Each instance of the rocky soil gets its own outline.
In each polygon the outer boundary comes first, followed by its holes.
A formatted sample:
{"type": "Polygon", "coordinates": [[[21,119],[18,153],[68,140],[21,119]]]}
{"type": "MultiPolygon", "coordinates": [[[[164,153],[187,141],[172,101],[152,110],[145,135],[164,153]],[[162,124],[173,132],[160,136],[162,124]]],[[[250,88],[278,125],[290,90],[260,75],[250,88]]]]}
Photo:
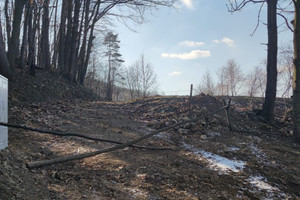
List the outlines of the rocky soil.
{"type": "Polygon", "coordinates": [[[300,145],[293,143],[290,113],[285,114],[285,110],[291,106],[289,100],[279,99],[276,104],[276,121],[272,123],[265,123],[259,115],[263,99],[251,99],[243,97],[232,98],[229,113],[234,131],[229,130],[225,111],[213,112],[224,106],[223,100],[228,104],[229,98],[200,95],[192,98],[184,97],[156,97],[119,103],[113,103],[81,98],[57,98],[51,101],[38,98],[31,102],[20,94],[12,93],[10,97],[9,122],[47,130],[79,133],[95,137],[124,142],[134,139],[155,130],[167,127],[179,122],[197,118],[198,120],[162,132],[137,144],[150,147],[167,147],[173,150],[147,150],[130,147],[84,159],[46,166],[34,169],[27,169],[26,164],[31,162],[51,159],[68,155],[74,155],[109,147],[115,145],[73,137],[63,137],[50,135],[19,129],[9,128],[9,147],[0,152],[0,199],[160,199],[300,199],[300,145]]]}

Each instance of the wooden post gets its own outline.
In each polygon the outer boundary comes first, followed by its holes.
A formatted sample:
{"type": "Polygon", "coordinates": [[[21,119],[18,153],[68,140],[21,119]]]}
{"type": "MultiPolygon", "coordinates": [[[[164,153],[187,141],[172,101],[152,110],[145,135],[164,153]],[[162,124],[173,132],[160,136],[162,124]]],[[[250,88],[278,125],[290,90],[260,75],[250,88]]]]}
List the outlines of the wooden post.
{"type": "Polygon", "coordinates": [[[230,131],[233,131],[233,127],[232,125],[229,111],[230,107],[231,100],[230,98],[227,105],[226,105],[226,101],[225,99],[221,99],[223,100],[223,105],[227,107],[226,108],[225,111],[227,121],[228,127],[230,131]]]}

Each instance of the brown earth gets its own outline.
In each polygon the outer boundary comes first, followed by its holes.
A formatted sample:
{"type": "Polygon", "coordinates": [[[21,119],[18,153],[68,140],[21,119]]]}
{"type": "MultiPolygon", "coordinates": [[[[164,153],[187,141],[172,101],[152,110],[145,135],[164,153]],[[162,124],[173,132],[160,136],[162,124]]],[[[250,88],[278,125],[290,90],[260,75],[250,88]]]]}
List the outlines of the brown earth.
{"type": "MultiPolygon", "coordinates": [[[[197,121],[174,128],[143,141],[139,145],[154,147],[169,147],[174,150],[144,150],[130,147],[88,158],[32,169],[26,167],[26,163],[93,151],[111,146],[114,144],[91,141],[73,137],[62,137],[11,128],[9,130],[9,147],[0,152],[0,199],[140,199],[300,199],[300,145],[294,143],[292,139],[290,112],[285,119],[281,117],[290,105],[289,99],[278,99],[276,106],[276,122],[266,124],[258,115],[263,100],[238,97],[232,99],[230,113],[233,128],[241,131],[229,131],[224,109],[210,117],[211,113],[223,106],[222,99],[229,99],[202,95],[194,97],[189,105],[189,97],[158,97],[122,103],[112,103],[81,98],[72,99],[72,93],[76,87],[68,90],[67,94],[47,88],[57,100],[47,101],[47,94],[30,102],[30,98],[21,94],[31,92],[35,97],[39,92],[23,86],[24,92],[18,95],[14,92],[10,94],[9,122],[49,130],[80,133],[91,136],[125,142],[143,135],[157,129],[163,128],[178,122],[199,117],[197,121]]],[[[14,91],[20,91],[16,83],[14,91]]],[[[85,94],[82,90],[77,88],[80,94],[85,94]]],[[[35,80],[37,85],[41,85],[39,81],[35,80]]]]}

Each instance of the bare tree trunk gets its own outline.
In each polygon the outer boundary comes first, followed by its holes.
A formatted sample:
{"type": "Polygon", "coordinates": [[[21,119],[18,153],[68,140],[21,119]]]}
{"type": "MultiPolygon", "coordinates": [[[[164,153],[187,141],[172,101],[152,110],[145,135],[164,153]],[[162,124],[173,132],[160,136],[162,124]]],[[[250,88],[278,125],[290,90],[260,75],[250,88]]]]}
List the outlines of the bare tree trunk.
{"type": "Polygon", "coordinates": [[[40,53],[39,57],[40,59],[39,66],[44,69],[48,71],[50,71],[51,68],[50,63],[50,59],[49,40],[49,2],[50,4],[49,0],[44,0],[43,6],[43,10],[42,23],[42,27],[40,45],[40,53]]]}
{"type": "Polygon", "coordinates": [[[72,41],[72,33],[73,19],[72,14],[74,5],[74,1],[73,0],[69,0],[68,2],[67,11],[67,31],[66,35],[65,44],[64,51],[65,49],[64,56],[64,68],[63,73],[64,77],[70,80],[70,69],[71,71],[70,62],[70,56],[71,48],[65,48],[71,45],[71,43],[75,42],[77,41],[72,41]]]}
{"type": "Polygon", "coordinates": [[[0,74],[4,76],[9,79],[10,79],[10,77],[11,73],[9,64],[4,47],[5,46],[4,44],[2,30],[1,22],[0,24],[0,74]]]}
{"type": "Polygon", "coordinates": [[[84,78],[85,78],[88,66],[88,64],[92,48],[93,42],[93,41],[95,37],[93,34],[94,30],[94,27],[96,22],[94,23],[93,23],[90,30],[90,34],[88,43],[87,50],[84,63],[82,70],[82,74],[80,74],[80,82],[79,82],[82,86],[84,83],[84,78]]]}
{"type": "MultiPolygon", "coordinates": [[[[93,21],[91,25],[90,26],[90,33],[88,42],[87,46],[87,50],[86,47],[87,38],[88,28],[89,17],[87,14],[85,21],[85,30],[82,47],[81,50],[79,57],[79,67],[80,67],[78,76],[79,82],[82,86],[84,83],[84,79],[86,75],[88,64],[92,48],[93,41],[95,37],[93,34],[94,32],[94,27],[97,21],[97,16],[99,12],[100,4],[97,4],[93,11],[94,15],[93,21]],[[85,51],[86,48],[86,53],[85,51]]],[[[90,1],[87,1],[86,9],[89,10],[89,5],[90,1]]],[[[87,12],[86,15],[88,12],[87,10],[87,12]]]]}
{"type": "Polygon", "coordinates": [[[70,45],[70,58],[69,62],[70,68],[70,79],[72,82],[76,82],[77,68],[78,68],[77,61],[77,53],[78,55],[77,47],[79,42],[78,38],[79,34],[78,35],[79,19],[80,9],[81,5],[81,1],[79,0],[75,0],[74,19],[72,30],[72,36],[71,40],[72,42],[70,45]]]}
{"type": "Polygon", "coordinates": [[[64,69],[64,63],[65,55],[64,57],[65,49],[65,42],[66,20],[67,15],[66,10],[68,2],[68,1],[63,0],[65,1],[62,1],[61,18],[60,22],[59,37],[59,41],[58,58],[58,67],[59,73],[62,73],[64,69]]]}
{"type": "Polygon", "coordinates": [[[10,66],[13,70],[14,67],[15,69],[16,59],[19,54],[19,45],[20,39],[19,41],[20,33],[20,28],[23,11],[23,10],[26,0],[15,0],[15,5],[13,21],[13,28],[11,38],[8,40],[10,40],[8,48],[8,58],[10,65],[10,66]]]}
{"type": "Polygon", "coordinates": [[[31,7],[30,2],[27,2],[25,8],[26,12],[24,22],[23,31],[23,35],[21,49],[20,61],[21,65],[20,67],[23,69],[24,69],[25,61],[24,63],[25,59],[25,50],[27,49],[28,43],[28,26],[29,12],[33,11],[31,9],[31,7]]]}
{"type": "Polygon", "coordinates": [[[54,31],[53,29],[54,35],[53,44],[54,46],[53,51],[52,64],[53,70],[56,70],[57,68],[57,53],[58,49],[57,34],[57,30],[56,26],[57,22],[57,16],[58,4],[58,0],[56,0],[55,6],[54,10],[55,9],[54,23],[53,27],[54,31]]]}
{"type": "Polygon", "coordinates": [[[35,34],[36,30],[35,29],[36,25],[33,27],[33,23],[35,24],[36,22],[37,14],[37,10],[35,2],[34,4],[33,2],[30,6],[32,11],[30,12],[29,11],[28,22],[28,64],[30,69],[29,70],[30,75],[35,76],[35,41],[34,43],[35,38],[35,34]],[[34,11],[34,19],[33,16],[33,12],[31,12],[34,11]]]}
{"type": "Polygon", "coordinates": [[[78,79],[77,81],[82,85],[83,85],[84,79],[83,73],[84,67],[84,62],[86,47],[88,30],[89,20],[89,14],[88,16],[90,4],[90,0],[87,0],[85,5],[85,9],[84,11],[85,15],[84,24],[83,37],[81,47],[79,52],[78,61],[78,79]]]}
{"type": "Polygon", "coordinates": [[[293,118],[294,126],[293,130],[295,141],[300,144],[300,2],[299,0],[295,0],[295,7],[294,28],[294,77],[293,82],[294,86],[293,95],[293,118]]]}
{"type": "Polygon", "coordinates": [[[271,121],[269,120],[274,120],[274,110],[276,97],[277,79],[277,52],[278,48],[277,19],[277,1],[279,0],[268,0],[267,2],[268,18],[267,16],[268,24],[268,45],[267,66],[267,81],[266,92],[265,101],[263,107],[263,116],[266,120],[271,121]]]}
{"type": "Polygon", "coordinates": [[[11,35],[11,17],[9,16],[8,9],[9,0],[5,0],[5,8],[4,6],[5,12],[6,26],[7,42],[7,46],[9,46],[10,39],[11,35]]]}

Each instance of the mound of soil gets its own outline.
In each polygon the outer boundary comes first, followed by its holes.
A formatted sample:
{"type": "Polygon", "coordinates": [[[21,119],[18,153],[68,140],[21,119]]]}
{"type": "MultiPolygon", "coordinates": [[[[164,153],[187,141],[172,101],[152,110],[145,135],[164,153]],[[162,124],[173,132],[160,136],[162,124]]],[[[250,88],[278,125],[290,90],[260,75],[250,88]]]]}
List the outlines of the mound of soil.
{"type": "Polygon", "coordinates": [[[68,81],[61,77],[59,78],[55,74],[41,70],[37,70],[35,77],[31,76],[28,74],[15,74],[13,81],[9,81],[9,102],[11,106],[18,104],[26,103],[43,102],[47,101],[71,99],[90,99],[97,100],[101,99],[91,91],[78,84],[72,84],[68,81]]]}
{"type": "MultiPolygon", "coordinates": [[[[156,97],[121,103],[116,103],[69,98],[58,95],[55,101],[43,102],[38,98],[34,103],[12,104],[9,109],[9,122],[48,130],[79,133],[95,137],[124,142],[137,138],[157,129],[166,128],[164,131],[138,144],[150,147],[167,147],[173,150],[148,150],[129,147],[87,158],[28,170],[26,164],[35,161],[46,160],[68,155],[80,154],[113,146],[114,144],[99,142],[72,137],[60,137],[19,129],[9,128],[9,147],[0,152],[0,199],[300,199],[300,167],[299,162],[300,146],[293,143],[289,115],[284,119],[279,117],[275,123],[266,123],[256,114],[262,100],[238,97],[232,98],[229,113],[235,131],[229,131],[225,110],[213,113],[224,105],[222,98],[202,95],[194,97],[190,101],[188,97],[156,97]],[[198,118],[195,121],[168,129],[167,127],[179,122],[198,118]]],[[[280,117],[283,110],[281,106],[290,106],[285,101],[278,101],[276,113],[280,117]]],[[[11,94],[10,98],[18,98],[18,94],[11,94]]],[[[227,104],[229,99],[224,98],[227,104]]]]}

